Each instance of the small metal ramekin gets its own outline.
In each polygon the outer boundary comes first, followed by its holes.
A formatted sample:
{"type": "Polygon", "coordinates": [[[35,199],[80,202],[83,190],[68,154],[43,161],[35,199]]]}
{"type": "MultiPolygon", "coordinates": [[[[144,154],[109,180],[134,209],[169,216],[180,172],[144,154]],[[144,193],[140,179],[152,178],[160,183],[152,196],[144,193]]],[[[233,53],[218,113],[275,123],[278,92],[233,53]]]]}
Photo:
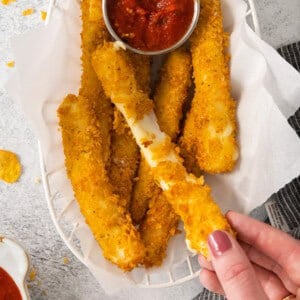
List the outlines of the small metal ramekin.
{"type": "Polygon", "coordinates": [[[112,36],[115,40],[121,42],[125,45],[126,49],[128,49],[136,53],[144,55],[159,55],[167,53],[172,51],[176,49],[182,45],[186,42],[193,32],[197,24],[199,18],[200,12],[200,0],[194,0],[194,13],[190,26],[187,31],[180,40],[170,47],[168,48],[156,51],[147,51],[138,49],[131,46],[122,40],[114,30],[110,22],[107,9],[107,2],[111,0],[102,0],[102,7],[104,20],[108,30],[112,36]]]}

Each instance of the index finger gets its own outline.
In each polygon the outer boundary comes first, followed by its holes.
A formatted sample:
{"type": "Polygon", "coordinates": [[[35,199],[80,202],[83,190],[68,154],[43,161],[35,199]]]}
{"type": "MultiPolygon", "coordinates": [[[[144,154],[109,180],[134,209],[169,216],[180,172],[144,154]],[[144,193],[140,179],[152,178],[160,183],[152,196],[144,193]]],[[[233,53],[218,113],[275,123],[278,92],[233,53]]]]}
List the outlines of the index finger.
{"type": "Polygon", "coordinates": [[[232,227],[238,234],[239,239],[256,248],[280,264],[297,284],[300,284],[300,242],[294,239],[286,233],[283,232],[266,224],[262,223],[247,216],[231,211],[226,215],[232,227]]]}

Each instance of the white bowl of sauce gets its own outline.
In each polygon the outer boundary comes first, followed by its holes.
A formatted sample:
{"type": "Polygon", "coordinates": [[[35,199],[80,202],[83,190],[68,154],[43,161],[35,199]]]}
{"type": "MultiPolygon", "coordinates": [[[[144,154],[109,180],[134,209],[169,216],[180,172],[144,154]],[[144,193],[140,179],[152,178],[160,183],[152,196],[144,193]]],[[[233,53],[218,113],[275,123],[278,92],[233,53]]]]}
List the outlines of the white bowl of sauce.
{"type": "Polygon", "coordinates": [[[29,269],[29,260],[27,255],[23,248],[19,244],[12,240],[4,237],[0,237],[0,300],[4,299],[15,300],[28,300],[30,299],[28,291],[25,280],[29,269]]]}

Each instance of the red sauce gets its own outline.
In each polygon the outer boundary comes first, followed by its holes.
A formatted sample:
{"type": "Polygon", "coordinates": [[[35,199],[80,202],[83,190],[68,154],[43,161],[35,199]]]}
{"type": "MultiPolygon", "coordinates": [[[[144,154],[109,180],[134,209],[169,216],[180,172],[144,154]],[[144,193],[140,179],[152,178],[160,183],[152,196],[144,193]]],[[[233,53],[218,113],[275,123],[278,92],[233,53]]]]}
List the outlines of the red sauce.
{"type": "Polygon", "coordinates": [[[10,276],[4,269],[0,268],[0,300],[22,300],[22,298],[19,290],[17,286],[13,280],[10,276]]]}
{"type": "Polygon", "coordinates": [[[108,0],[108,14],[113,28],[122,40],[137,49],[151,51],[155,51],[165,49],[170,47],[180,40],[187,31],[192,21],[194,10],[194,0],[108,0]]]}

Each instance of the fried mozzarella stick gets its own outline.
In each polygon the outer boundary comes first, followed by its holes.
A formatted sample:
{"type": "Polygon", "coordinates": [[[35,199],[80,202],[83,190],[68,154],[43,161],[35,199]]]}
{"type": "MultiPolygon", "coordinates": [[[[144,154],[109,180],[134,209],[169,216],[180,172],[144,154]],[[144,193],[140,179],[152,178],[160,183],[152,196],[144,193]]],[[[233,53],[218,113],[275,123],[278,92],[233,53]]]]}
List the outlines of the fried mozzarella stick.
{"type": "MultiPolygon", "coordinates": [[[[182,48],[170,53],[162,68],[160,80],[154,96],[155,111],[160,129],[168,135],[174,143],[179,133],[179,127],[183,114],[183,107],[188,97],[189,89],[191,85],[191,58],[189,53],[182,48]]],[[[179,218],[168,201],[160,188],[156,185],[151,172],[151,176],[149,186],[155,185],[155,189],[159,191],[154,193],[154,197],[151,198],[148,211],[145,219],[140,226],[141,237],[146,249],[146,253],[144,263],[146,267],[159,266],[162,262],[166,255],[166,251],[168,243],[171,237],[176,234],[179,218]]]]}
{"type": "MultiPolygon", "coordinates": [[[[179,125],[182,118],[182,109],[188,95],[188,90],[191,84],[191,66],[190,55],[183,49],[179,49],[169,54],[162,68],[161,74],[154,98],[155,112],[157,116],[159,125],[161,130],[170,136],[174,142],[179,132],[179,125]]],[[[133,220],[138,224],[142,221],[149,206],[149,201],[156,198],[160,191],[153,178],[151,171],[151,169],[145,159],[143,158],[140,163],[138,175],[138,180],[135,185],[130,209],[133,220]]]]}
{"type": "Polygon", "coordinates": [[[149,203],[152,198],[156,198],[160,193],[160,189],[154,181],[151,169],[146,159],[142,155],[138,170],[137,180],[134,186],[131,202],[130,211],[133,220],[136,224],[140,224],[145,216],[146,213],[149,207],[149,203]]]}
{"type": "Polygon", "coordinates": [[[224,230],[231,231],[230,226],[217,205],[212,199],[210,188],[204,184],[202,178],[199,179],[192,175],[187,173],[177,152],[176,145],[172,143],[169,137],[161,131],[158,125],[156,117],[152,108],[152,104],[147,95],[139,89],[133,67],[124,50],[120,49],[113,43],[107,43],[102,47],[98,47],[93,56],[93,65],[107,95],[123,114],[126,119],[139,146],[152,170],[154,178],[165,192],[166,197],[177,215],[181,217],[184,223],[186,234],[187,244],[189,248],[208,256],[207,241],[208,235],[215,230],[224,230]]]}
{"type": "MultiPolygon", "coordinates": [[[[114,120],[111,145],[111,164],[109,172],[110,181],[114,188],[114,192],[122,198],[122,205],[127,208],[129,208],[134,182],[136,176],[138,165],[140,158],[140,153],[139,148],[123,116],[122,116],[115,107],[114,114],[114,120]]],[[[149,57],[131,53],[130,58],[134,63],[135,72],[140,84],[141,89],[146,92],[149,92],[150,80],[150,61],[149,57]]]]}
{"type": "Polygon", "coordinates": [[[92,53],[96,50],[97,46],[103,44],[104,41],[108,39],[109,35],[103,20],[102,12],[101,1],[97,0],[82,0],[81,4],[82,22],[81,44],[82,50],[82,58],[81,56],[82,66],[81,87],[79,93],[79,95],[83,96],[87,101],[91,101],[95,103],[97,116],[103,136],[102,140],[103,158],[107,168],[108,167],[110,158],[110,132],[112,128],[112,116],[113,112],[110,100],[105,95],[101,83],[96,75],[91,63],[92,53]]]}
{"type": "Polygon", "coordinates": [[[188,165],[196,162],[202,170],[211,173],[216,173],[227,172],[232,170],[238,158],[238,148],[236,138],[237,127],[236,120],[236,102],[231,98],[228,60],[224,52],[224,47],[227,43],[224,39],[224,34],[222,22],[222,14],[220,0],[203,0],[201,3],[201,10],[199,23],[191,38],[191,46],[192,60],[194,69],[195,91],[195,95],[191,105],[191,109],[187,117],[181,142],[182,154],[186,159],[188,165]]]}
{"type": "Polygon", "coordinates": [[[129,128],[122,115],[118,111],[117,109],[114,109],[114,119],[112,135],[111,140],[111,162],[109,170],[109,175],[110,181],[113,187],[113,192],[118,195],[119,195],[122,200],[121,205],[128,210],[130,202],[132,189],[134,182],[134,178],[135,178],[139,160],[139,149],[135,141],[129,128]]]}
{"type": "Polygon", "coordinates": [[[133,225],[130,216],[124,207],[120,206],[120,199],[112,193],[112,188],[107,177],[105,166],[102,157],[102,152],[103,138],[106,138],[96,115],[95,107],[95,103],[80,96],[68,95],[58,109],[58,115],[61,127],[67,172],[72,184],[74,192],[82,213],[86,221],[103,251],[103,256],[124,270],[130,270],[137,266],[142,260],[144,256],[144,247],[140,239],[139,234],[133,225]]]}
{"type": "Polygon", "coordinates": [[[154,96],[155,110],[159,125],[161,130],[171,137],[171,140],[175,142],[178,136],[180,129],[180,125],[183,115],[183,107],[188,97],[189,89],[191,86],[191,70],[192,70],[190,54],[183,48],[180,48],[170,53],[162,68],[161,77],[154,96]]]}
{"type": "Polygon", "coordinates": [[[156,197],[152,198],[149,205],[149,209],[146,215],[145,219],[142,223],[140,229],[141,237],[145,247],[146,251],[145,257],[143,263],[147,267],[160,266],[166,256],[166,252],[169,240],[177,233],[177,229],[178,223],[180,218],[175,212],[163,192],[159,188],[160,194],[156,197]]]}

